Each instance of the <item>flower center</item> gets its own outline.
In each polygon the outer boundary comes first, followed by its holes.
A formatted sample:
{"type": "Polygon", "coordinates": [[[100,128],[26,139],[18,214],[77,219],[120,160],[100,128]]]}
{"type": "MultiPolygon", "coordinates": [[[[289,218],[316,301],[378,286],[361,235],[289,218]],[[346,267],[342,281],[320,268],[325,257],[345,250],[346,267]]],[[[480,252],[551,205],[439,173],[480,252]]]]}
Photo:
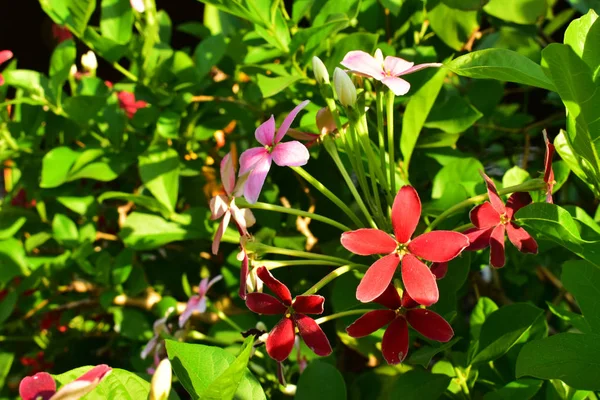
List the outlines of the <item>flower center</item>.
{"type": "Polygon", "coordinates": [[[510,220],[508,216],[507,217],[507,213],[504,213],[500,215],[500,223],[504,225],[508,224],[510,220]]]}
{"type": "Polygon", "coordinates": [[[409,253],[410,253],[407,247],[408,243],[397,243],[397,246],[395,252],[401,257],[409,253]]]}
{"type": "Polygon", "coordinates": [[[267,145],[264,146],[264,147],[266,151],[270,154],[273,150],[275,146],[267,145]]]}

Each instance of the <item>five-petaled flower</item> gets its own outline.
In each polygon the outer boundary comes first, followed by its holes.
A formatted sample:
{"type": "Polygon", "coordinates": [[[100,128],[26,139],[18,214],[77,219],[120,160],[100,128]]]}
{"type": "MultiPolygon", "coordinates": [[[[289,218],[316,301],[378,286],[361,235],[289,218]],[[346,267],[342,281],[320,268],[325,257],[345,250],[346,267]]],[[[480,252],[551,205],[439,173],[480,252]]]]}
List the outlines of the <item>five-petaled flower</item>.
{"type": "Polygon", "coordinates": [[[274,315],[282,314],[283,318],[271,331],[266,342],[266,350],[270,357],[277,361],[281,362],[289,356],[293,348],[295,339],[295,328],[297,328],[300,335],[309,348],[319,356],[328,356],[332,351],[330,344],[326,336],[317,323],[305,314],[321,314],[324,309],[324,297],[317,295],[303,295],[297,296],[293,299],[288,288],[278,280],[264,266],[257,269],[257,275],[263,282],[277,297],[272,296],[268,294],[256,292],[247,294],[246,304],[249,309],[259,314],[274,315]]]}
{"type": "Polygon", "coordinates": [[[255,203],[258,198],[267,175],[270,169],[272,160],[279,166],[301,166],[306,164],[309,158],[309,153],[306,147],[301,143],[297,141],[292,141],[280,143],[283,138],[286,134],[296,116],[310,101],[305,100],[293,109],[285,119],[280,127],[276,130],[275,120],[273,116],[257,128],[255,132],[255,137],[263,147],[252,148],[245,151],[240,158],[240,166],[239,177],[249,173],[248,179],[244,187],[244,195],[248,202],[255,203]]]}
{"type": "Polygon", "coordinates": [[[552,192],[553,192],[553,188],[556,183],[552,166],[552,160],[555,149],[555,147],[548,139],[546,131],[544,129],[543,135],[546,147],[545,159],[544,164],[545,164],[544,177],[544,181],[547,185],[546,196],[546,203],[553,203],[552,192]]]}
{"type": "Polygon", "coordinates": [[[377,229],[365,228],[343,233],[341,237],[341,244],[348,250],[359,255],[387,254],[371,265],[357,288],[356,298],[363,302],[370,302],[382,294],[392,280],[398,264],[402,263],[401,270],[403,284],[408,294],[420,304],[428,306],[437,302],[439,295],[435,276],[427,265],[421,261],[417,257],[430,261],[440,263],[446,262],[458,256],[469,244],[468,238],[463,234],[452,231],[435,231],[423,234],[411,240],[419,221],[421,213],[421,204],[417,191],[411,186],[404,186],[398,192],[393,203],[391,220],[395,238],[385,232],[377,229]]]}
{"type": "MultiPolygon", "coordinates": [[[[13,56],[13,55],[12,51],[8,50],[4,50],[0,51],[0,65],[10,60],[13,56]]],[[[0,76],[0,86],[2,86],[4,84],[5,80],[2,75],[1,73],[0,76]]]]}
{"type": "Polygon", "coordinates": [[[350,69],[353,73],[378,80],[391,89],[394,94],[398,96],[406,94],[410,88],[410,83],[399,77],[430,67],[442,67],[441,63],[427,63],[414,65],[414,63],[397,57],[388,56],[384,59],[381,50],[377,49],[374,57],[363,51],[357,50],[348,52],[340,64],[350,69]]]}
{"type": "Polygon", "coordinates": [[[243,178],[236,184],[235,169],[234,162],[230,152],[221,160],[220,169],[221,178],[225,194],[215,196],[210,200],[211,220],[223,218],[213,240],[212,249],[213,254],[217,255],[221,239],[232,217],[236,225],[241,236],[247,236],[247,227],[251,227],[255,223],[255,219],[251,210],[238,208],[235,203],[235,197],[239,197],[242,193],[243,189],[243,178]]]}
{"type": "Polygon", "coordinates": [[[475,227],[469,229],[464,232],[471,242],[467,250],[480,250],[490,246],[490,264],[497,268],[503,267],[505,263],[505,233],[508,234],[509,239],[518,250],[524,253],[530,253],[537,254],[538,246],[536,242],[529,233],[515,223],[514,214],[521,208],[533,202],[528,192],[517,192],[512,194],[505,205],[499,195],[494,183],[483,171],[482,175],[486,182],[489,201],[475,207],[470,211],[470,219],[475,227]]]}
{"type": "Polygon", "coordinates": [[[134,93],[128,92],[123,91],[118,93],[118,97],[119,103],[120,108],[124,110],[127,115],[130,119],[134,117],[135,113],[141,108],[145,108],[148,104],[147,102],[140,100],[136,101],[134,93]]]}
{"type": "Polygon", "coordinates": [[[209,280],[209,278],[203,278],[200,283],[198,289],[198,294],[190,297],[185,308],[184,312],[180,315],[179,320],[179,324],[180,328],[183,328],[186,322],[187,322],[194,312],[203,313],[206,311],[207,304],[206,294],[208,291],[214,284],[222,279],[222,275],[216,275],[213,279],[209,280]]]}
{"type": "Polygon", "coordinates": [[[93,368],[72,382],[66,384],[57,391],[55,382],[51,375],[45,372],[41,372],[34,375],[26,377],[20,382],[19,389],[20,396],[24,400],[78,399],[82,397],[93,390],[100,382],[104,378],[112,371],[112,368],[103,364],[93,368]]]}
{"type": "Polygon", "coordinates": [[[402,362],[408,353],[409,343],[409,334],[408,329],[409,325],[418,332],[429,339],[441,342],[448,342],[454,335],[453,329],[441,316],[434,312],[420,307],[405,291],[401,299],[395,287],[391,283],[380,296],[373,300],[389,309],[371,310],[359,318],[346,329],[349,335],[356,338],[364,337],[387,325],[382,341],[382,353],[388,364],[397,364],[402,362]]]}

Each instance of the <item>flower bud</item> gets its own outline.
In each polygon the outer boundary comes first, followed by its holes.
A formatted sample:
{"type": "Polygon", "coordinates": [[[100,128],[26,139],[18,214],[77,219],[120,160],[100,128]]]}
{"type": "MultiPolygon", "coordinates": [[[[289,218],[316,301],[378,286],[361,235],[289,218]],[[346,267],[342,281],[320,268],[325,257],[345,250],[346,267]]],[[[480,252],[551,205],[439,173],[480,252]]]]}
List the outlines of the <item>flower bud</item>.
{"type": "Polygon", "coordinates": [[[76,76],[78,72],[77,67],[75,64],[73,64],[70,69],[70,76],[74,77],[76,76]]]}
{"type": "Polygon", "coordinates": [[[90,72],[95,72],[98,67],[97,59],[94,52],[92,51],[88,51],[88,52],[81,56],[81,64],[85,71],[90,72]]]}
{"type": "Polygon", "coordinates": [[[136,11],[140,13],[143,13],[145,10],[145,5],[144,0],[130,0],[130,4],[132,8],[136,11]]]}
{"type": "Polygon", "coordinates": [[[172,375],[171,362],[167,359],[163,359],[159,364],[152,378],[150,391],[149,400],[166,400],[168,397],[171,389],[172,375]]]}
{"type": "Polygon", "coordinates": [[[356,104],[357,96],[356,89],[351,79],[346,72],[340,69],[341,68],[336,68],[334,72],[334,84],[336,93],[339,101],[345,107],[352,107],[356,104]]]}
{"type": "Polygon", "coordinates": [[[316,80],[318,84],[329,83],[329,74],[324,64],[320,58],[314,56],[312,60],[313,72],[316,80]]]}
{"type": "Polygon", "coordinates": [[[325,107],[320,109],[317,113],[316,118],[316,124],[320,134],[325,134],[333,132],[337,129],[333,115],[328,107],[325,107]]]}

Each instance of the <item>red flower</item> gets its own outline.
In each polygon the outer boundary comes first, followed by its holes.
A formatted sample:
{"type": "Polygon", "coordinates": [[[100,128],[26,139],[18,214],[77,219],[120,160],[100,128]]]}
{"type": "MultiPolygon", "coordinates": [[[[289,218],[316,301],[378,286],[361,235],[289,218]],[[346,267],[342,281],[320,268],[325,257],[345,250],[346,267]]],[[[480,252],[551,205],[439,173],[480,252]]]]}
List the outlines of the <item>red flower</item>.
{"type": "Polygon", "coordinates": [[[142,100],[136,101],[134,93],[128,92],[123,92],[118,92],[118,96],[119,104],[120,108],[124,110],[130,119],[133,118],[138,109],[146,107],[148,103],[142,100]]]}
{"type": "Polygon", "coordinates": [[[289,289],[274,277],[264,266],[257,269],[257,275],[264,283],[278,298],[261,292],[249,293],[246,298],[246,304],[249,309],[260,314],[273,315],[282,314],[283,318],[271,331],[266,342],[266,350],[270,357],[279,362],[286,360],[293,348],[295,339],[295,328],[297,328],[301,337],[311,350],[320,356],[328,356],[332,351],[330,344],[325,334],[316,322],[304,314],[319,314],[323,313],[324,298],[319,295],[298,296],[292,299],[289,289]]]}
{"type": "Polygon", "coordinates": [[[428,266],[421,261],[417,257],[438,263],[446,262],[458,256],[469,244],[468,238],[461,233],[450,231],[435,231],[423,234],[411,240],[420,218],[421,210],[421,202],[415,189],[410,186],[403,186],[397,194],[392,209],[392,222],[395,238],[378,229],[365,228],[343,233],[341,237],[341,243],[348,250],[359,255],[388,254],[371,265],[357,288],[356,298],[364,303],[372,301],[383,293],[391,282],[398,265],[402,262],[401,273],[405,289],[418,303],[428,306],[437,302],[439,295],[436,278],[428,266]]]}
{"type": "Polygon", "coordinates": [[[552,193],[555,182],[556,183],[552,166],[552,159],[555,149],[554,145],[548,140],[547,134],[545,130],[543,132],[544,139],[546,146],[545,162],[544,181],[547,185],[546,198],[546,203],[553,203],[552,193]]]}
{"type": "Polygon", "coordinates": [[[24,400],[39,400],[78,399],[90,392],[99,384],[101,380],[111,372],[112,368],[103,364],[93,368],[72,382],[66,384],[57,391],[56,384],[51,375],[45,372],[41,372],[34,375],[26,377],[20,382],[19,389],[20,396],[24,400]]]}
{"type": "Polygon", "coordinates": [[[345,329],[351,337],[358,338],[366,336],[387,325],[382,342],[382,353],[388,364],[397,364],[402,362],[408,353],[409,341],[408,325],[429,339],[441,342],[448,342],[454,335],[453,329],[441,316],[434,312],[423,308],[419,308],[417,303],[405,291],[401,300],[394,286],[390,284],[380,296],[374,301],[388,308],[388,310],[374,310],[366,313],[345,329]]]}
{"type": "MultiPolygon", "coordinates": [[[[0,65],[6,62],[12,58],[13,58],[13,54],[12,51],[8,50],[3,50],[1,51],[0,52],[0,65]]],[[[0,86],[2,86],[3,85],[5,81],[2,75],[0,73],[0,86]]]]}
{"type": "Polygon", "coordinates": [[[464,232],[469,239],[471,243],[467,250],[479,250],[490,246],[490,264],[497,268],[503,267],[505,263],[505,231],[514,246],[521,252],[537,254],[538,248],[536,241],[531,237],[529,233],[515,223],[514,214],[521,208],[532,202],[531,196],[525,192],[515,192],[509,198],[506,205],[502,201],[492,180],[482,172],[482,175],[486,182],[490,202],[486,202],[473,208],[470,213],[470,220],[476,226],[464,232]]]}
{"type": "Polygon", "coordinates": [[[73,38],[73,36],[71,32],[70,32],[68,28],[61,26],[57,24],[53,24],[52,27],[52,33],[53,37],[57,40],[58,44],[66,40],[73,38]]]}

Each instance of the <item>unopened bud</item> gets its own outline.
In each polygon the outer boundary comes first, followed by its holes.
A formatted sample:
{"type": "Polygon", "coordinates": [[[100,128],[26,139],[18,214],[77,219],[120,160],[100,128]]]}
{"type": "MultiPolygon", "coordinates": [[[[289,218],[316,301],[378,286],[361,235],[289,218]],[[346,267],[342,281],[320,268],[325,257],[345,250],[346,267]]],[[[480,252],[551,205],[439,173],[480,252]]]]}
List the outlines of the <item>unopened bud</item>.
{"type": "Polygon", "coordinates": [[[356,89],[351,79],[346,72],[340,69],[341,68],[336,68],[334,72],[334,84],[336,93],[339,101],[345,107],[352,107],[356,104],[357,98],[357,94],[356,89]]]}
{"type": "Polygon", "coordinates": [[[136,11],[140,13],[143,13],[145,10],[145,5],[144,0],[130,0],[130,4],[132,8],[136,11]]]}
{"type": "Polygon", "coordinates": [[[316,80],[318,84],[329,83],[329,74],[326,67],[320,58],[314,56],[312,60],[313,72],[316,80]]]}
{"type": "Polygon", "coordinates": [[[320,109],[317,113],[316,118],[316,124],[318,128],[320,134],[325,134],[336,131],[336,126],[335,121],[333,115],[328,107],[325,107],[320,109]]]}
{"type": "Polygon", "coordinates": [[[171,362],[167,359],[163,359],[158,365],[154,374],[152,378],[150,391],[149,400],[166,400],[168,397],[171,389],[172,375],[171,362]]]}
{"type": "Polygon", "coordinates": [[[77,67],[75,64],[73,64],[70,69],[70,76],[74,77],[76,76],[78,72],[77,67]]]}
{"type": "Polygon", "coordinates": [[[88,51],[88,52],[81,56],[81,64],[85,71],[90,72],[95,72],[98,67],[97,59],[94,52],[92,51],[88,51]]]}

